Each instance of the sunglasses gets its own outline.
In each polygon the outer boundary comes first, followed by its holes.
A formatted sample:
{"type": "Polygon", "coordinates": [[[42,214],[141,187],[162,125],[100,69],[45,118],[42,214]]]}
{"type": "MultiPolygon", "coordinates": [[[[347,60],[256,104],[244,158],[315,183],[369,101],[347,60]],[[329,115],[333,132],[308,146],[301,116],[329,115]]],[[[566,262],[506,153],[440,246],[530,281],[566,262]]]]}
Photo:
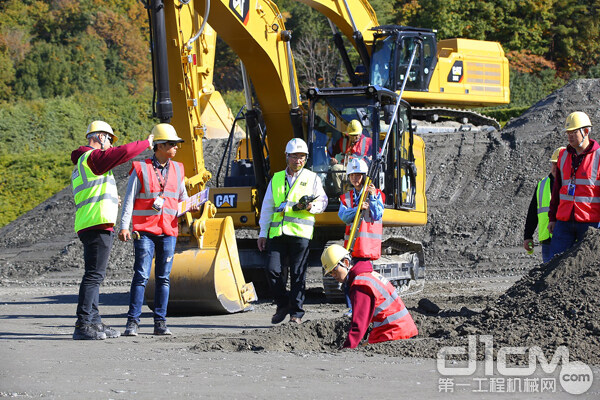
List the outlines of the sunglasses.
{"type": "Polygon", "coordinates": [[[109,134],[105,134],[105,135],[110,143],[112,145],[114,141],[114,138],[109,134]]]}
{"type": "Polygon", "coordinates": [[[164,143],[171,147],[174,147],[178,145],[178,142],[174,142],[171,141],[164,143]]]}

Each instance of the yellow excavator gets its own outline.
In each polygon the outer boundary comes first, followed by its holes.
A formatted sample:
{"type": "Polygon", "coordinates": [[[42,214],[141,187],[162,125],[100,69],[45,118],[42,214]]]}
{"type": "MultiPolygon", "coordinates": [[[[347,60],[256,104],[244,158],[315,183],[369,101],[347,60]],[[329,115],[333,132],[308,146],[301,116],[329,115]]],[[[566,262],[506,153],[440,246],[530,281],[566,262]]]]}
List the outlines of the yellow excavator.
{"type": "Polygon", "coordinates": [[[394,25],[380,26],[375,13],[367,0],[298,0],[325,15],[329,21],[336,46],[339,50],[347,72],[353,86],[369,83],[398,91],[408,74],[408,78],[403,96],[412,106],[413,118],[437,122],[440,117],[448,117],[464,123],[470,122],[476,125],[488,125],[499,128],[498,121],[467,108],[476,107],[486,107],[508,104],[510,100],[509,77],[509,63],[499,42],[495,42],[456,38],[437,41],[435,30],[394,25]],[[353,66],[342,39],[342,34],[350,41],[360,56],[361,66],[353,66]],[[407,66],[414,46],[418,47],[415,58],[408,73],[407,66]],[[462,106],[467,109],[455,109],[462,106]]]}
{"type": "MultiPolygon", "coordinates": [[[[330,200],[327,210],[317,216],[315,234],[311,244],[310,264],[320,266],[318,259],[327,242],[343,239],[344,226],[337,216],[341,189],[332,184],[335,174],[345,173],[331,170],[327,157],[333,144],[342,138],[350,121],[358,119],[363,126],[363,134],[371,138],[374,165],[372,180],[386,194],[383,226],[421,226],[427,222],[427,204],[425,196],[425,164],[424,141],[414,133],[411,106],[401,96],[410,93],[414,65],[422,65],[424,35],[416,34],[405,40],[393,39],[409,53],[403,74],[398,54],[393,56],[394,85],[388,88],[356,74],[358,86],[308,90],[306,103],[301,103],[290,42],[291,36],[276,5],[271,0],[149,0],[147,6],[151,27],[153,70],[155,86],[155,112],[160,122],[170,122],[185,141],[175,158],[185,165],[187,189],[190,195],[202,192],[213,175],[204,165],[203,141],[209,138],[211,129],[229,128],[229,138],[239,135],[227,111],[229,120],[215,121],[214,109],[206,95],[215,96],[211,89],[215,30],[241,60],[246,98],[245,110],[238,113],[246,120],[246,134],[236,148],[227,147],[234,155],[228,163],[223,185],[209,190],[209,199],[198,213],[187,212],[179,218],[180,230],[171,276],[170,312],[193,313],[229,313],[249,310],[256,297],[256,284],[264,283],[265,255],[258,252],[255,238],[236,238],[236,227],[254,231],[258,224],[261,202],[270,177],[276,172],[285,168],[284,145],[293,137],[304,138],[309,145],[310,155],[307,166],[321,177],[330,200]]],[[[390,238],[384,244],[385,254],[374,268],[399,285],[423,277],[424,269],[422,245],[399,238],[390,238]]],[[[369,30],[373,38],[365,54],[375,54],[378,39],[384,41],[383,30],[369,30]]],[[[153,281],[149,281],[146,301],[153,307],[153,281]]],[[[336,291],[325,283],[326,294],[336,291]]]]}

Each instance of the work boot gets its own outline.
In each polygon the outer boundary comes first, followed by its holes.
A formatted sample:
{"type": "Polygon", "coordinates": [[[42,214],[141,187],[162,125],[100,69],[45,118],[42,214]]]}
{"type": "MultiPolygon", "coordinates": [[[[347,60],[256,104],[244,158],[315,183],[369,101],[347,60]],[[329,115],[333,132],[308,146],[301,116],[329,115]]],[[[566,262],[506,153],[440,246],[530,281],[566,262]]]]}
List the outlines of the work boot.
{"type": "Polygon", "coordinates": [[[95,326],[91,324],[84,324],[80,325],[76,325],[73,335],[73,340],[103,340],[107,337],[105,333],[97,330],[95,326]]]}
{"type": "Polygon", "coordinates": [[[120,331],[119,331],[108,326],[103,323],[98,323],[100,324],[95,324],[94,326],[98,332],[103,332],[106,336],[106,338],[116,338],[120,336],[121,335],[120,331]]]}
{"type": "Polygon", "coordinates": [[[160,321],[155,321],[154,326],[154,335],[172,335],[172,333],[168,328],[166,325],[166,321],[162,320],[160,321]]]}
{"type": "Polygon", "coordinates": [[[126,326],[126,328],[123,334],[125,336],[138,336],[138,332],[139,324],[134,320],[128,320],[126,326]]]}
{"type": "Polygon", "coordinates": [[[289,307],[277,307],[275,314],[273,314],[271,321],[272,324],[277,324],[283,321],[286,317],[289,311],[289,307]]]}

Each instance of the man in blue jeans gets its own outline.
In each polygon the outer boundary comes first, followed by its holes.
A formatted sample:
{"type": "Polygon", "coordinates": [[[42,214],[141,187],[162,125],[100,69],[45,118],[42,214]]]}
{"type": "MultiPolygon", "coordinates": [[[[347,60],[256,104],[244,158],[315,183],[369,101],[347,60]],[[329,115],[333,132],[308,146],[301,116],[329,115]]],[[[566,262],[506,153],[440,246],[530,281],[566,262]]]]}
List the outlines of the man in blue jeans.
{"type": "Polygon", "coordinates": [[[132,223],[135,254],[134,272],[130,292],[130,303],[124,336],[137,336],[146,285],[150,275],[152,261],[155,255],[155,282],[154,335],[172,335],[166,324],[166,318],[170,285],[169,279],[178,232],[178,202],[188,199],[184,183],[184,169],[183,164],[170,160],[175,156],[178,143],[183,142],[171,125],[162,123],[153,128],[154,140],[154,154],[152,158],[133,162],[129,180],[121,218],[120,240],[126,241],[132,238],[132,234],[129,230],[130,220],[132,223]]]}
{"type": "Polygon", "coordinates": [[[588,116],[582,112],[573,112],[566,118],[565,129],[568,139],[569,145],[558,154],[558,171],[553,188],[550,206],[548,229],[552,235],[551,249],[554,256],[567,250],[582,238],[589,227],[598,227],[600,220],[600,187],[597,183],[600,179],[600,146],[596,141],[589,138],[593,126],[588,116]]]}

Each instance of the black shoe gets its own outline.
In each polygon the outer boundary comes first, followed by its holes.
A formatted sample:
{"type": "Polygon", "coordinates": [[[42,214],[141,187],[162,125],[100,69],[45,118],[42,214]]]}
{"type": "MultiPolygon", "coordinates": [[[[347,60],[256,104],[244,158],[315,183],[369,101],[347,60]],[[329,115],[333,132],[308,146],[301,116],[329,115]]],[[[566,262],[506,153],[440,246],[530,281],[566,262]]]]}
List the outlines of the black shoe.
{"type": "Polygon", "coordinates": [[[125,336],[138,336],[138,332],[139,324],[134,320],[128,320],[127,325],[126,323],[126,328],[123,334],[125,336]]]}
{"type": "Polygon", "coordinates": [[[289,307],[278,307],[275,313],[272,317],[271,322],[273,324],[277,324],[283,321],[286,317],[289,311],[289,307]]]}
{"type": "Polygon", "coordinates": [[[94,326],[98,332],[104,332],[106,336],[106,338],[116,338],[120,336],[121,335],[120,331],[119,331],[108,326],[103,323],[99,323],[101,324],[95,324],[94,326]]]}
{"type": "Polygon", "coordinates": [[[166,321],[162,320],[164,321],[155,321],[154,326],[154,335],[172,335],[172,332],[168,329],[166,325],[166,321]]]}
{"type": "Polygon", "coordinates": [[[73,340],[102,340],[106,339],[107,335],[103,332],[97,330],[95,325],[89,324],[84,324],[82,325],[76,325],[73,335],[73,340]]]}

